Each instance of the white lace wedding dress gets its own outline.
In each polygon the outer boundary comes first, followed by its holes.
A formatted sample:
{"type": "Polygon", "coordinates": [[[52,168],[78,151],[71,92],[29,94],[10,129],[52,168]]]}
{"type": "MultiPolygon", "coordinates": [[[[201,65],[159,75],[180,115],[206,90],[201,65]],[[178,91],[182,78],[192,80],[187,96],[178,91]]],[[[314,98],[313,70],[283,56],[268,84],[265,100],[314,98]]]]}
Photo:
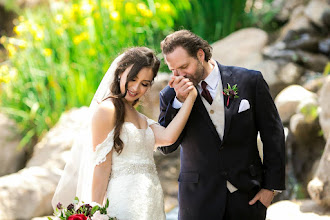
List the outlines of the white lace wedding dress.
{"type": "MultiPolygon", "coordinates": [[[[108,213],[112,217],[117,217],[118,220],[161,220],[165,219],[163,196],[163,192],[161,187],[153,157],[153,153],[155,142],[153,131],[149,126],[155,122],[148,118],[148,129],[137,129],[134,124],[130,122],[124,122],[120,138],[124,144],[121,154],[113,150],[112,161],[112,169],[106,194],[109,201],[108,213]]],[[[95,164],[99,164],[105,161],[107,155],[113,147],[113,135],[114,129],[108,135],[104,142],[98,145],[94,153],[94,160],[95,164]]]]}

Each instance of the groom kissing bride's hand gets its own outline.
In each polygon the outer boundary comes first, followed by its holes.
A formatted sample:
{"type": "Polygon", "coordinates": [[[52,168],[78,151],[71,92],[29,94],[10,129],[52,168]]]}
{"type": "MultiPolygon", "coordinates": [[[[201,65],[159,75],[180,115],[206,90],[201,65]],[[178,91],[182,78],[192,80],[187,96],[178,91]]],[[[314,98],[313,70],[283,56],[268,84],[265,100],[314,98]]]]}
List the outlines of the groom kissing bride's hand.
{"type": "Polygon", "coordinates": [[[193,85],[193,84],[189,79],[182,76],[171,76],[171,78],[168,84],[172,89],[173,87],[176,92],[176,96],[178,100],[182,103],[183,103],[189,94],[190,90],[189,91],[189,87],[193,85]]]}

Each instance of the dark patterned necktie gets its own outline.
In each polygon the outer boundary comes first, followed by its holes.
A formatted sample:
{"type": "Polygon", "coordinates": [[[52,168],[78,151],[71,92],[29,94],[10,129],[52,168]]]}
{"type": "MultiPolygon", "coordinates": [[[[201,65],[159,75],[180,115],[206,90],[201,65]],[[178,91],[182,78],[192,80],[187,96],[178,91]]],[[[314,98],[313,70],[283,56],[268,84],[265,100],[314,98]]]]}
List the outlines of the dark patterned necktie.
{"type": "Polygon", "coordinates": [[[207,102],[211,105],[213,101],[212,96],[211,97],[209,90],[205,87],[207,87],[207,83],[204,81],[202,81],[201,86],[203,90],[202,89],[201,95],[205,98],[207,102]]]}

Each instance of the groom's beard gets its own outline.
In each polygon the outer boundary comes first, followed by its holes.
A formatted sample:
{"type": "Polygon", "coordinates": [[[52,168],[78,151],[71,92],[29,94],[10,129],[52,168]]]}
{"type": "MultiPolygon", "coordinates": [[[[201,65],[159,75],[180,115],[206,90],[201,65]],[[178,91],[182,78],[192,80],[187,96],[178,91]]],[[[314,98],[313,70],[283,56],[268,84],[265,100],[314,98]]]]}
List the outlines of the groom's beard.
{"type": "Polygon", "coordinates": [[[196,86],[204,79],[205,73],[205,69],[200,62],[198,62],[196,71],[194,75],[186,78],[189,78],[192,83],[193,83],[195,87],[196,86]]]}

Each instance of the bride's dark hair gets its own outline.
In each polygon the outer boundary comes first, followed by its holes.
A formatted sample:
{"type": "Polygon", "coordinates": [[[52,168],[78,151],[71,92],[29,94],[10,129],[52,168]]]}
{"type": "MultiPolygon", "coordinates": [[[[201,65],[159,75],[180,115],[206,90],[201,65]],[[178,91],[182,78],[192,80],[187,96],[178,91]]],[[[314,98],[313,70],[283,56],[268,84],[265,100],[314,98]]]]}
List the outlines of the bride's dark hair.
{"type": "MultiPolygon", "coordinates": [[[[135,47],[127,50],[122,58],[119,62],[114,74],[114,79],[110,87],[111,95],[103,100],[111,97],[115,108],[115,112],[116,118],[114,132],[114,148],[117,153],[121,153],[123,147],[123,143],[120,137],[121,130],[124,122],[125,111],[125,107],[123,99],[126,95],[127,92],[128,82],[133,80],[137,75],[142,68],[151,68],[153,75],[153,79],[155,78],[159,69],[160,64],[159,60],[151,49],[144,47],[135,47]],[[120,76],[130,65],[133,65],[130,71],[127,76],[127,79],[125,85],[125,90],[124,94],[121,93],[120,88],[120,76]]],[[[137,100],[134,101],[133,106],[139,101],[137,100]]]]}

